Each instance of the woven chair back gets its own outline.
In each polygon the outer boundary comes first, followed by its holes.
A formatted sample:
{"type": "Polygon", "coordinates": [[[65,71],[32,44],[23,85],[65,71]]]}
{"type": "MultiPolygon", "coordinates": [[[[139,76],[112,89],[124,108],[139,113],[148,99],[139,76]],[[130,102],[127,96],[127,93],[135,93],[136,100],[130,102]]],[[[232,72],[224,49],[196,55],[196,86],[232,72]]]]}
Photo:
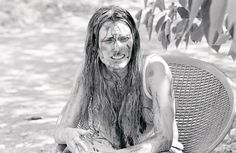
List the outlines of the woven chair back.
{"type": "Polygon", "coordinates": [[[226,78],[223,73],[219,71],[216,67],[205,62],[188,57],[183,57],[171,55],[162,56],[168,64],[170,68],[172,73],[176,104],[176,119],[179,132],[179,140],[184,146],[184,153],[208,153],[212,151],[224,138],[231,126],[233,122],[234,116],[234,102],[233,97],[232,90],[226,78]]]}

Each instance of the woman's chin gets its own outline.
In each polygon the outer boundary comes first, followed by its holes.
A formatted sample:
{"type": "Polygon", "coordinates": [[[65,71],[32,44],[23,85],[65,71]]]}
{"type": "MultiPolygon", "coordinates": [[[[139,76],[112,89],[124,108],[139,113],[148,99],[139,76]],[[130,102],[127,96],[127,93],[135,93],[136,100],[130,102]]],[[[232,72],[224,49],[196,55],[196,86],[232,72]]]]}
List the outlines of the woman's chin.
{"type": "Polygon", "coordinates": [[[128,64],[128,62],[126,61],[124,61],[118,64],[117,63],[110,66],[111,68],[116,69],[121,69],[125,68],[128,64]]]}

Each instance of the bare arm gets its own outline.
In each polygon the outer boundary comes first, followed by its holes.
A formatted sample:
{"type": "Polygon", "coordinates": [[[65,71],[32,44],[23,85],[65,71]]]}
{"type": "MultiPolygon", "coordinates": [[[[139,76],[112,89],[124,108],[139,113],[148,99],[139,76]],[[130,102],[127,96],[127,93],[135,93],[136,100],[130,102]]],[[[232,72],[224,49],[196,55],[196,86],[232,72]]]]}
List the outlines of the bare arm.
{"type": "Polygon", "coordinates": [[[58,144],[67,144],[67,149],[68,149],[73,153],[77,153],[81,152],[81,149],[86,150],[88,150],[88,148],[85,141],[81,139],[81,136],[86,135],[90,133],[90,131],[77,128],[76,128],[78,124],[78,117],[80,108],[82,103],[81,102],[81,98],[83,93],[82,89],[82,85],[79,85],[77,81],[73,89],[69,100],[63,109],[58,119],[54,135],[55,142],[58,144]]]}
{"type": "Polygon", "coordinates": [[[146,80],[148,89],[152,96],[153,100],[154,122],[154,132],[155,132],[154,136],[153,136],[141,143],[124,149],[119,150],[116,152],[123,153],[151,153],[168,152],[170,149],[172,144],[173,134],[174,109],[173,106],[174,99],[172,89],[171,79],[171,74],[167,72],[164,66],[161,62],[156,62],[152,63],[147,66],[146,75],[146,80]]]}
{"type": "Polygon", "coordinates": [[[72,92],[68,102],[67,102],[58,118],[57,124],[56,125],[55,136],[55,141],[60,144],[66,143],[65,142],[65,141],[61,134],[65,128],[75,128],[78,124],[78,118],[79,112],[81,105],[80,99],[77,97],[82,97],[82,89],[77,83],[72,90],[72,92]]]}

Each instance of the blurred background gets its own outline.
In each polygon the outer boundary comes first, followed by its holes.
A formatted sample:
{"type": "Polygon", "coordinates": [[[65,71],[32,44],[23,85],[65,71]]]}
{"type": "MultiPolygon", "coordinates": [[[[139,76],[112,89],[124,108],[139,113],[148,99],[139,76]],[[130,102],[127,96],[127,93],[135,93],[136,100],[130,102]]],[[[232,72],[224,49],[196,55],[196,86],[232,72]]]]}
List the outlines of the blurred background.
{"type": "MultiPolygon", "coordinates": [[[[80,68],[83,55],[87,24],[94,11],[100,7],[106,5],[118,5],[125,8],[134,16],[144,5],[144,0],[92,0],[88,1],[76,0],[0,0],[0,102],[0,153],[50,153],[54,152],[55,146],[53,137],[53,132],[58,115],[67,101],[73,81],[77,72],[80,68]]],[[[152,53],[154,52],[160,54],[166,53],[175,54],[183,54],[212,63],[222,70],[232,81],[231,84],[235,94],[236,88],[236,63],[227,55],[229,48],[229,44],[224,44],[221,48],[218,54],[207,46],[206,41],[196,44],[190,42],[188,49],[182,43],[177,50],[173,44],[165,51],[158,40],[157,36],[153,35],[151,40],[148,39],[148,34],[143,24],[139,27],[141,39],[141,49],[144,54],[152,53]]],[[[230,132],[216,150],[222,152],[236,152],[236,133],[235,124],[230,132]]],[[[169,0],[165,3],[173,2],[169,0]]]]}

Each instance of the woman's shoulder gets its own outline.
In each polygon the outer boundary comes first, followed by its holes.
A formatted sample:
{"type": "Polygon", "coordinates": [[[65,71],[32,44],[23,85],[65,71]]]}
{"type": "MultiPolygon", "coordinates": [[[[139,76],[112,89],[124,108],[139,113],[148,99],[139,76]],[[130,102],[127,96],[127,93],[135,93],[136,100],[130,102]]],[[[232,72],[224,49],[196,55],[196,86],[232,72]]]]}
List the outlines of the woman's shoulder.
{"type": "Polygon", "coordinates": [[[159,55],[157,54],[148,54],[150,55],[146,55],[143,57],[142,72],[143,87],[145,95],[149,98],[151,99],[152,97],[150,93],[151,93],[149,83],[150,85],[151,80],[156,80],[153,82],[155,82],[162,79],[160,78],[166,77],[170,79],[171,80],[172,75],[169,67],[165,60],[159,55]],[[151,77],[152,76],[154,77],[151,77]],[[153,79],[150,79],[151,78],[153,79]]]}
{"type": "Polygon", "coordinates": [[[155,58],[159,58],[164,59],[161,57],[162,56],[156,53],[151,53],[149,54],[145,54],[142,56],[143,60],[149,59],[154,57],[155,58]]]}
{"type": "Polygon", "coordinates": [[[142,66],[143,74],[145,74],[147,69],[151,71],[157,71],[161,72],[162,71],[167,75],[171,75],[170,69],[167,63],[160,55],[156,54],[149,54],[144,56],[143,57],[143,62],[142,66]]]}

